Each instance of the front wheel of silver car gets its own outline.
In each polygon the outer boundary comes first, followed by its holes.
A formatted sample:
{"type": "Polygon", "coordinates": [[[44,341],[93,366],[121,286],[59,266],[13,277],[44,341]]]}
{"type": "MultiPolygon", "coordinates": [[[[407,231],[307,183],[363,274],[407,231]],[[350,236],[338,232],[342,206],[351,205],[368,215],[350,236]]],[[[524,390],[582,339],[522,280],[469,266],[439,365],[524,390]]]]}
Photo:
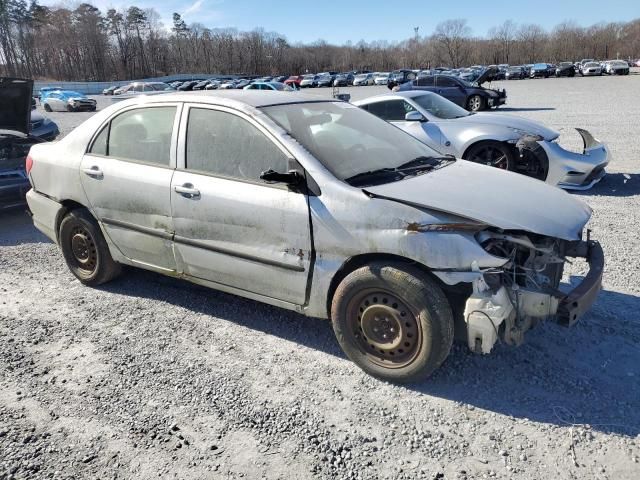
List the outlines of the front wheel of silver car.
{"type": "Polygon", "coordinates": [[[479,95],[473,95],[468,99],[467,104],[467,109],[470,111],[475,112],[480,111],[484,109],[484,99],[479,95]]]}
{"type": "Polygon", "coordinates": [[[113,260],[106,242],[95,220],[86,210],[79,209],[69,212],[63,219],[59,228],[59,244],[68,267],[73,274],[85,285],[96,286],[109,281],[118,276],[121,271],[121,266],[113,260]]]}
{"type": "Polygon", "coordinates": [[[473,162],[505,170],[513,170],[514,157],[510,146],[500,142],[494,141],[480,142],[470,147],[463,156],[463,159],[473,162]]]}
{"type": "Polygon", "coordinates": [[[383,380],[402,383],[418,381],[427,377],[442,364],[448,355],[453,341],[453,319],[451,309],[446,297],[436,282],[423,272],[411,266],[402,264],[372,263],[349,274],[339,285],[333,298],[331,312],[333,328],[339,343],[346,355],[364,371],[383,380]]]}

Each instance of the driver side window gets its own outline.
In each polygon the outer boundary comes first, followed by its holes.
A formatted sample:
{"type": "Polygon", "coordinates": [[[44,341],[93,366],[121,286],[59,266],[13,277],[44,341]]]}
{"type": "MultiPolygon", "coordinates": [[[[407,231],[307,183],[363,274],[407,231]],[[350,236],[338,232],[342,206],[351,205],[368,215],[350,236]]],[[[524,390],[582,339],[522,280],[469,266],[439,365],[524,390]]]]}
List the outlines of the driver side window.
{"type": "Polygon", "coordinates": [[[382,119],[388,121],[404,121],[406,114],[414,110],[415,110],[409,103],[404,100],[399,99],[397,100],[393,100],[373,103],[368,105],[368,111],[382,119]]]}

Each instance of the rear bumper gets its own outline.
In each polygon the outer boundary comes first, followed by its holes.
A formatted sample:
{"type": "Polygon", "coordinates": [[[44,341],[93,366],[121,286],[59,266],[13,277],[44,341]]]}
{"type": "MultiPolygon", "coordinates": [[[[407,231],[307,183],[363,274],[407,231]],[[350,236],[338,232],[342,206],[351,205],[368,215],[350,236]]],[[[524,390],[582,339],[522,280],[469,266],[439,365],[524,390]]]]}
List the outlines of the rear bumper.
{"type": "Polygon", "coordinates": [[[22,170],[16,170],[14,171],[6,171],[0,172],[0,210],[11,208],[25,204],[25,194],[30,188],[29,182],[22,170]]]}
{"type": "Polygon", "coordinates": [[[581,283],[565,296],[560,302],[557,313],[557,320],[559,324],[566,326],[570,326],[577,322],[591,307],[595,301],[601,289],[604,266],[604,253],[599,243],[595,241],[582,241],[572,244],[566,256],[585,258],[589,264],[589,271],[581,283]]]}
{"type": "Polygon", "coordinates": [[[57,234],[56,229],[58,217],[64,208],[61,204],[50,198],[31,189],[27,192],[26,197],[27,203],[32,214],[34,226],[54,242],[57,242],[57,234]]]}

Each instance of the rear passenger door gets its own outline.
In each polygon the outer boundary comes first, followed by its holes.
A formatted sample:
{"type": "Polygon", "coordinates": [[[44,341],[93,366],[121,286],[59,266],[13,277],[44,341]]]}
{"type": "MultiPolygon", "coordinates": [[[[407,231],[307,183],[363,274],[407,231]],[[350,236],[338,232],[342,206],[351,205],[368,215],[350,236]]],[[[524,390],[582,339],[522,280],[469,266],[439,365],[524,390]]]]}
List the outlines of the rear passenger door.
{"type": "Polygon", "coordinates": [[[171,240],[173,231],[170,186],[175,167],[175,148],[177,137],[177,125],[181,108],[179,104],[164,103],[142,108],[130,108],[112,117],[93,139],[81,163],[80,179],[94,215],[101,223],[107,235],[124,256],[135,262],[171,271],[176,269],[171,240]]]}
{"type": "Polygon", "coordinates": [[[299,305],[304,303],[311,259],[311,243],[308,202],[305,194],[293,191],[283,184],[267,184],[259,178],[262,172],[271,169],[281,173],[297,167],[297,163],[276,139],[250,117],[234,110],[206,105],[191,105],[183,112],[178,153],[179,164],[172,182],[172,211],[175,230],[175,252],[180,272],[221,285],[299,305]]]}

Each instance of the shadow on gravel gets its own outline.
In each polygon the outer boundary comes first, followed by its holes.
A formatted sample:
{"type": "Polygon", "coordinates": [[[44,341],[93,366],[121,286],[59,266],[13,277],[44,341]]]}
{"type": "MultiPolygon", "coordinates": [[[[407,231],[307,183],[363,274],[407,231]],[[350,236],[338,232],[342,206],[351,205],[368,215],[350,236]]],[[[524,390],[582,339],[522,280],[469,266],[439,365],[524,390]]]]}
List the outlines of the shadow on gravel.
{"type": "Polygon", "coordinates": [[[465,345],[456,345],[445,363],[427,382],[409,387],[421,393],[432,395],[512,417],[560,426],[575,425],[590,425],[594,430],[634,437],[640,434],[640,367],[638,346],[640,338],[640,297],[611,291],[602,291],[592,310],[569,330],[550,321],[527,333],[527,343],[519,347],[498,346],[490,355],[480,356],[470,353],[465,345]]]}
{"type": "Polygon", "coordinates": [[[552,111],[556,110],[555,108],[551,107],[524,107],[520,108],[508,107],[501,107],[496,111],[517,112],[540,111],[552,111]]]}
{"type": "MultiPolygon", "coordinates": [[[[497,346],[491,355],[481,356],[470,353],[465,345],[455,345],[449,358],[433,376],[421,384],[406,386],[412,390],[424,394],[443,398],[512,417],[561,426],[572,424],[588,424],[597,431],[634,436],[640,433],[640,365],[637,346],[640,342],[640,297],[604,290],[590,313],[572,328],[567,329],[551,322],[544,323],[528,334],[526,343],[520,347],[497,346]]],[[[272,335],[341,358],[345,358],[335,339],[330,322],[303,316],[299,314],[141,270],[131,269],[119,280],[103,286],[104,290],[124,295],[143,297],[164,302],[272,335]]]]}
{"type": "Polygon", "coordinates": [[[597,184],[589,190],[585,191],[571,191],[574,195],[589,196],[601,196],[624,197],[640,195],[640,174],[632,173],[609,173],[597,184]]]}
{"type": "Polygon", "coordinates": [[[28,243],[50,243],[50,240],[34,227],[31,218],[26,211],[26,207],[17,207],[0,211],[0,246],[13,246],[28,243]]]}

